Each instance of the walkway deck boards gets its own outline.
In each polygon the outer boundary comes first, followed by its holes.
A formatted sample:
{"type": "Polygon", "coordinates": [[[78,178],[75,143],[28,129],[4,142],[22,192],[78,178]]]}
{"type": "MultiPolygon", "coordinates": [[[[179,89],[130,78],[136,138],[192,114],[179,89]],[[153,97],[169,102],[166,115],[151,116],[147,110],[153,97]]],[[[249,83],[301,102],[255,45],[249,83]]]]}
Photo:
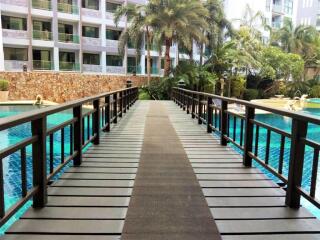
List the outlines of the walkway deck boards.
{"type": "Polygon", "coordinates": [[[56,181],[48,189],[49,199],[46,207],[39,210],[30,209],[8,229],[6,235],[1,239],[16,240],[82,240],[86,239],[99,240],[110,240],[121,239],[212,239],[216,224],[223,240],[276,240],[320,239],[320,222],[306,209],[295,210],[285,207],[285,191],[256,168],[246,169],[242,164],[241,156],[229,147],[223,147],[215,137],[206,133],[204,126],[201,126],[172,102],[157,102],[139,101],[108,134],[102,134],[100,145],[90,147],[84,155],[82,167],[71,167],[56,181]]]}

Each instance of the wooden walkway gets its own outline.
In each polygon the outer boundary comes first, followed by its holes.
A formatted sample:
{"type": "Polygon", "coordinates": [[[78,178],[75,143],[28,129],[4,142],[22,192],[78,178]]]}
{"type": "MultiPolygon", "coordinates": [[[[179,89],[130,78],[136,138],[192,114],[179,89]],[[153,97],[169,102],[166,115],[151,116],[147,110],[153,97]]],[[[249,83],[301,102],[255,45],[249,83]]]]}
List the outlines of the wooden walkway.
{"type": "MultiPolygon", "coordinates": [[[[3,239],[16,240],[50,240],[54,239],[69,240],[78,239],[109,240],[120,239],[127,216],[133,224],[130,212],[137,210],[137,202],[129,202],[133,192],[138,191],[139,186],[135,180],[141,158],[146,163],[149,159],[141,157],[141,152],[148,152],[145,145],[153,139],[149,132],[144,142],[147,114],[151,103],[147,101],[138,101],[120,122],[107,134],[102,134],[100,145],[90,147],[84,155],[84,160],[81,167],[71,167],[55,182],[48,188],[49,198],[47,206],[40,210],[29,209],[7,232],[3,239]]],[[[257,169],[253,168],[249,169],[242,166],[241,157],[229,147],[220,146],[217,139],[211,135],[207,134],[204,128],[193,121],[171,101],[152,103],[154,108],[166,108],[167,116],[159,116],[153,112],[155,118],[169,118],[173,128],[158,129],[154,134],[164,131],[175,131],[180,143],[184,150],[181,154],[186,156],[189,160],[194,172],[194,177],[200,185],[192,190],[201,189],[209,211],[215,224],[224,240],[235,240],[270,239],[275,240],[320,239],[320,222],[304,208],[293,210],[285,207],[284,200],[285,192],[257,169]]],[[[151,230],[147,228],[142,237],[130,239],[186,239],[182,234],[169,237],[162,233],[166,230],[162,228],[160,237],[154,238],[157,228],[151,230]]],[[[152,221],[152,216],[155,220],[158,214],[163,214],[163,210],[154,215],[147,212],[140,206],[141,215],[149,215],[148,221],[152,221]]],[[[148,208],[166,208],[150,201],[148,208]]],[[[198,239],[189,228],[190,239],[198,239]]],[[[159,148],[157,153],[166,152],[165,148],[159,148]]],[[[136,224],[142,226],[137,217],[136,224]]],[[[190,191],[185,197],[193,196],[190,191]]],[[[163,154],[163,160],[169,155],[163,154]]],[[[184,216],[180,209],[179,215],[184,216]]],[[[139,181],[149,181],[143,178],[139,181]]],[[[158,180],[163,181],[164,177],[158,180]]],[[[173,191],[173,195],[178,193],[173,191]]],[[[215,239],[209,237],[205,239],[215,239]]]]}

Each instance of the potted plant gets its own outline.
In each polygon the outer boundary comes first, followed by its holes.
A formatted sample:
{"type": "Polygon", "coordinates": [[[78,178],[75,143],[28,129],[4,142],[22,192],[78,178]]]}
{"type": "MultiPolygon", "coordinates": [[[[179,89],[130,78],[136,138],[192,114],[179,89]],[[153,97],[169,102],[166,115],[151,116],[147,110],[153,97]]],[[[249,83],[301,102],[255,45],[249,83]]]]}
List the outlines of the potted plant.
{"type": "Polygon", "coordinates": [[[8,100],[9,88],[9,82],[6,80],[0,79],[0,102],[2,101],[6,101],[8,100]]]}

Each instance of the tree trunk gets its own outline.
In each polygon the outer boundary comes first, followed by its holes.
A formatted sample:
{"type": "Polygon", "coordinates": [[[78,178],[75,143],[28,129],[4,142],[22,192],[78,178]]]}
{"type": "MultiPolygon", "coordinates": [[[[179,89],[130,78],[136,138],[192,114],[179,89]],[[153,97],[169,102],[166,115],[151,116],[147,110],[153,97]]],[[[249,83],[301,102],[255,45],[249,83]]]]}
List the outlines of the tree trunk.
{"type": "Polygon", "coordinates": [[[170,68],[171,64],[170,53],[171,41],[172,43],[171,39],[166,39],[165,42],[165,58],[164,71],[164,75],[165,77],[169,76],[170,68]]]}
{"type": "Polygon", "coordinates": [[[148,27],[146,28],[147,44],[147,79],[148,85],[150,84],[151,76],[151,59],[150,48],[151,42],[150,33],[148,27]]]}
{"type": "Polygon", "coordinates": [[[200,65],[203,65],[203,44],[204,46],[203,42],[200,46],[200,65]]]}

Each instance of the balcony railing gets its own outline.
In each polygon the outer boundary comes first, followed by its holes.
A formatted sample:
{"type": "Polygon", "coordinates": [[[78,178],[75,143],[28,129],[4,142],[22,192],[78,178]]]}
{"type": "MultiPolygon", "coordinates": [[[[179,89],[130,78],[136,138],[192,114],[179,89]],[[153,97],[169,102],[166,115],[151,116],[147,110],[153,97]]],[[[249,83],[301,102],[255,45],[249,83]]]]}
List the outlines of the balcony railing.
{"type": "Polygon", "coordinates": [[[32,0],[32,7],[37,9],[50,10],[52,9],[51,2],[52,1],[42,0],[32,0]]]}
{"type": "Polygon", "coordinates": [[[101,39],[99,38],[86,37],[82,37],[82,41],[83,45],[97,46],[101,46],[101,39]]]}
{"type": "Polygon", "coordinates": [[[127,73],[130,73],[141,74],[141,66],[128,66],[127,69],[127,73]]]}
{"type": "Polygon", "coordinates": [[[87,64],[83,64],[83,71],[86,72],[93,72],[98,73],[102,72],[102,66],[100,65],[87,64]]]}
{"type": "Polygon", "coordinates": [[[60,12],[73,14],[77,14],[79,13],[79,9],[77,5],[68,4],[64,3],[58,3],[58,11],[60,12]]]}
{"type": "Polygon", "coordinates": [[[75,43],[79,43],[79,35],[72,34],[60,33],[59,34],[59,40],[60,42],[75,43]]]}
{"type": "Polygon", "coordinates": [[[7,71],[22,71],[24,65],[28,65],[28,61],[12,60],[4,60],[4,64],[6,72],[7,71]]]}
{"type": "Polygon", "coordinates": [[[52,61],[35,60],[34,60],[33,61],[33,69],[36,70],[53,70],[53,65],[52,61]]]}
{"type": "Polygon", "coordinates": [[[96,18],[101,18],[102,16],[101,11],[99,10],[84,8],[82,8],[82,12],[81,10],[83,16],[86,16],[96,18]]]}
{"type": "Polygon", "coordinates": [[[281,22],[273,22],[272,25],[273,28],[277,28],[277,29],[281,28],[281,22]]]}
{"type": "Polygon", "coordinates": [[[28,7],[28,0],[0,0],[1,5],[2,4],[13,5],[21,7],[28,7]]]}
{"type": "Polygon", "coordinates": [[[7,38],[24,39],[28,39],[28,32],[24,30],[18,30],[8,29],[4,29],[3,28],[2,33],[3,38],[7,38]]]}
{"type": "Polygon", "coordinates": [[[283,6],[280,4],[274,4],[273,7],[273,12],[279,13],[283,13],[283,6]]]}
{"type": "Polygon", "coordinates": [[[45,40],[47,41],[52,40],[52,33],[47,31],[42,31],[34,30],[33,33],[33,39],[45,40]]]}
{"type": "Polygon", "coordinates": [[[79,63],[69,62],[59,62],[59,69],[62,71],[79,71],[80,69],[80,65],[79,63]]]}
{"type": "Polygon", "coordinates": [[[151,70],[151,74],[159,74],[159,69],[156,67],[152,67],[151,70]]]}

